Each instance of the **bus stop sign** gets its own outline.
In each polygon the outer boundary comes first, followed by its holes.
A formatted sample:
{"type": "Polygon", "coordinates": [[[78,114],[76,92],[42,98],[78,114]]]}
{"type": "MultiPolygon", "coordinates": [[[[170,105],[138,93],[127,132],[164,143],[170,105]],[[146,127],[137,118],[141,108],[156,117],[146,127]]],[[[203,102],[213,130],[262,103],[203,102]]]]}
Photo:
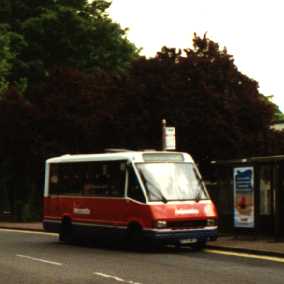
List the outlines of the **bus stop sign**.
{"type": "Polygon", "coordinates": [[[175,127],[165,127],[165,150],[175,150],[176,148],[176,144],[175,131],[175,127]]]}

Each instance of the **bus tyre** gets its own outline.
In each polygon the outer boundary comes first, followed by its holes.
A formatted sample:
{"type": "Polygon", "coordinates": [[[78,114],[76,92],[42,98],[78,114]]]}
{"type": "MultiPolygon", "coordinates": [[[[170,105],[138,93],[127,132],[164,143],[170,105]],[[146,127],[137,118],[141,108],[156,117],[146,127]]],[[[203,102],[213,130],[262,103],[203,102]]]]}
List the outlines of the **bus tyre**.
{"type": "Polygon", "coordinates": [[[130,247],[140,247],[143,245],[142,230],[141,226],[138,224],[130,224],[127,231],[127,242],[130,247]]]}
{"type": "Polygon", "coordinates": [[[59,239],[60,241],[68,244],[72,243],[73,239],[72,232],[72,224],[70,220],[70,219],[65,218],[67,219],[63,219],[60,230],[59,235],[59,239]]]}
{"type": "Polygon", "coordinates": [[[206,244],[206,241],[199,241],[193,244],[191,244],[191,247],[193,251],[199,251],[205,248],[206,244]]]}

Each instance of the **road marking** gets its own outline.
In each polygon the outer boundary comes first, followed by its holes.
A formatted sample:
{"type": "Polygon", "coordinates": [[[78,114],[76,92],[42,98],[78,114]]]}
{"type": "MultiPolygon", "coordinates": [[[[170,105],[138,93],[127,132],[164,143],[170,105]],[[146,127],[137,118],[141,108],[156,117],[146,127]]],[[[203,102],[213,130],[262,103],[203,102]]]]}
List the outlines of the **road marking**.
{"type": "Polygon", "coordinates": [[[131,284],[141,284],[140,282],[136,282],[131,280],[125,280],[121,278],[116,276],[103,273],[99,272],[94,272],[94,275],[100,276],[105,278],[109,278],[115,280],[119,282],[131,284]]]}
{"type": "Polygon", "coordinates": [[[18,257],[28,259],[34,261],[45,263],[58,266],[62,266],[63,264],[58,262],[50,261],[45,259],[37,258],[25,255],[23,255],[17,254],[19,255],[15,255],[18,257]]]}
{"type": "Polygon", "coordinates": [[[267,256],[244,253],[241,253],[225,251],[219,250],[207,249],[203,251],[210,253],[217,254],[240,257],[249,258],[262,260],[266,260],[280,263],[284,263],[284,258],[279,257],[267,256]]]}
{"type": "Polygon", "coordinates": [[[3,232],[15,232],[19,233],[32,234],[42,235],[53,236],[58,236],[58,234],[54,233],[43,232],[37,231],[22,230],[16,229],[7,229],[1,228],[0,231],[3,232]]]}

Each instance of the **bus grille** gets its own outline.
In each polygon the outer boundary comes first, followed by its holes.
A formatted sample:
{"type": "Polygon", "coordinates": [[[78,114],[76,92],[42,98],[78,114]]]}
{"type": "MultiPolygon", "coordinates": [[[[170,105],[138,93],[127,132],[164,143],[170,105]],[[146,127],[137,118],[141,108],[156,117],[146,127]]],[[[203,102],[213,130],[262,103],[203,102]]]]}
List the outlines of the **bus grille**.
{"type": "Polygon", "coordinates": [[[206,226],[207,222],[207,220],[188,220],[184,221],[168,221],[167,223],[169,228],[176,229],[191,229],[204,228],[206,226]]]}

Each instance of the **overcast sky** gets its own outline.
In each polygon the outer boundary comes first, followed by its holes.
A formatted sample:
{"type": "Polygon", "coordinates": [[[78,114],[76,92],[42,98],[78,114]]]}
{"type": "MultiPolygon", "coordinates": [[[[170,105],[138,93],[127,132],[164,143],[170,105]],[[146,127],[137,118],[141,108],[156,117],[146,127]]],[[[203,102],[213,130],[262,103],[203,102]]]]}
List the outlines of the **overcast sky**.
{"type": "Polygon", "coordinates": [[[143,48],[141,54],[152,57],[163,46],[181,48],[192,47],[192,39],[194,31],[201,36],[206,32],[209,38],[219,43],[221,47],[227,47],[229,53],[233,55],[237,66],[241,72],[259,82],[260,92],[267,96],[273,95],[275,103],[284,111],[284,63],[284,0],[160,0],[113,0],[109,13],[113,20],[118,23],[124,28],[129,27],[128,38],[139,47],[143,48]]]}

